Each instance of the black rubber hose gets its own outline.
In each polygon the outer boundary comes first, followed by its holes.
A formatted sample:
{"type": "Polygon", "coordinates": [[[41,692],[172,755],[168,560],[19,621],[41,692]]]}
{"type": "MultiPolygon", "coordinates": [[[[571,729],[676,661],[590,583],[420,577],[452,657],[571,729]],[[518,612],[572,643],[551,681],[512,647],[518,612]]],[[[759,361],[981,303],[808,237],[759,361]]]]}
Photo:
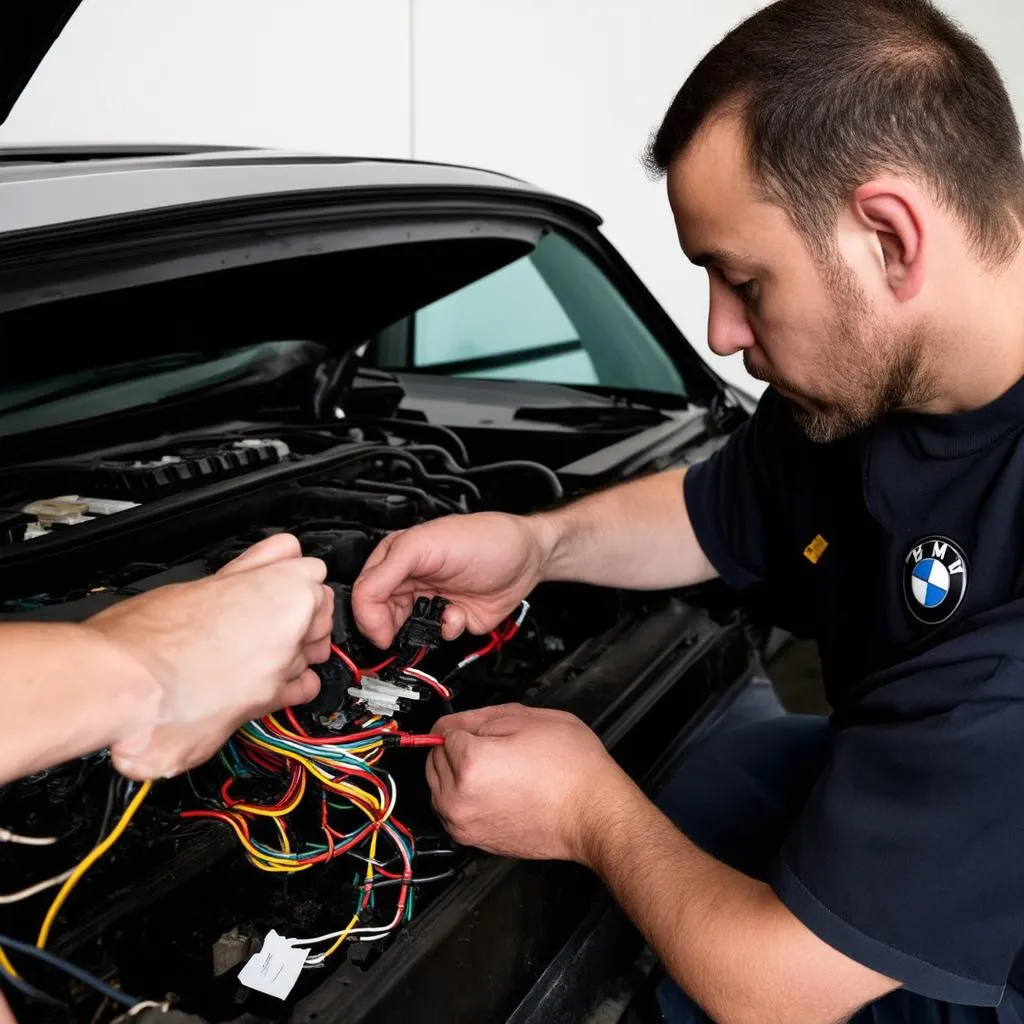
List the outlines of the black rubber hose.
{"type": "Polygon", "coordinates": [[[457,433],[444,425],[419,421],[359,416],[341,421],[337,424],[355,425],[368,424],[405,437],[413,441],[417,440],[417,433],[420,437],[431,436],[438,440],[442,439],[448,443],[444,448],[461,466],[469,466],[470,459],[464,443],[457,433]]]}
{"type": "Polygon", "coordinates": [[[379,492],[399,494],[407,496],[420,504],[425,514],[461,514],[464,510],[454,502],[444,497],[431,495],[423,489],[412,485],[373,481],[359,480],[350,482],[347,486],[365,492],[379,492]]]}
{"type": "Polygon", "coordinates": [[[554,471],[540,463],[523,460],[510,460],[471,468],[463,471],[466,477],[473,477],[498,472],[520,470],[528,470],[542,476],[548,484],[553,498],[557,500],[564,497],[564,488],[554,471]]]}
{"type": "Polygon", "coordinates": [[[444,462],[446,470],[460,475],[466,471],[466,467],[459,465],[448,450],[440,446],[429,444],[412,444],[401,450],[409,452],[419,457],[423,455],[435,455],[440,457],[444,462]]]}
{"type": "Polygon", "coordinates": [[[424,454],[433,454],[445,458],[446,468],[454,472],[458,472],[467,477],[494,471],[511,470],[520,470],[533,472],[543,477],[548,484],[554,498],[559,499],[564,496],[564,490],[556,474],[549,467],[537,462],[526,460],[511,460],[474,467],[463,468],[456,465],[447,450],[435,445],[412,445],[404,450],[417,456],[424,454]]]}
{"type": "Polygon", "coordinates": [[[410,468],[415,479],[423,483],[453,487],[477,501],[481,500],[481,490],[472,482],[459,476],[429,473],[421,462],[415,455],[404,449],[392,449],[384,446],[373,452],[361,452],[353,455],[353,461],[367,454],[372,458],[379,458],[404,463],[410,468]]]}

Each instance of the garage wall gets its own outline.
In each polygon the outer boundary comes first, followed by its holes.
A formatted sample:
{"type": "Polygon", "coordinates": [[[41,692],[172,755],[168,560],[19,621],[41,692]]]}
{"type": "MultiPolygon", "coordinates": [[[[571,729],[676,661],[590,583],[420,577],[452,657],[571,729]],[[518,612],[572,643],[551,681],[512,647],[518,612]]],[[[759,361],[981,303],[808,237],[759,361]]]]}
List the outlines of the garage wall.
{"type": "MultiPolygon", "coordinates": [[[[702,353],[706,352],[706,286],[703,273],[688,266],[679,253],[660,184],[647,181],[638,161],[644,142],[690,68],[727,29],[761,5],[755,0],[372,0],[85,0],[0,134],[0,141],[99,140],[231,143],[460,162],[502,170],[579,199],[603,213],[608,233],[702,353]]],[[[1024,113],[1024,7],[1019,0],[939,0],[993,53],[1024,113]]],[[[711,359],[725,375],[756,390],[737,361],[711,359]]]]}
{"type": "MultiPolygon", "coordinates": [[[[689,266],[679,252],[661,184],[648,182],[637,159],[647,138],[691,68],[726,31],[761,6],[761,0],[529,0],[481,3],[476,0],[416,0],[414,28],[416,156],[489,165],[583,200],[605,215],[606,231],[685,332],[722,374],[753,391],[762,387],[747,376],[738,357],[722,360],[710,354],[706,345],[707,289],[705,273],[689,266]]],[[[1024,117],[1024,4],[1019,0],[940,0],[940,4],[980,38],[1000,67],[1024,117]]]]}
{"type": "Polygon", "coordinates": [[[83,0],[0,132],[0,141],[123,141],[252,144],[360,155],[407,156],[410,148],[410,0],[83,0]]]}

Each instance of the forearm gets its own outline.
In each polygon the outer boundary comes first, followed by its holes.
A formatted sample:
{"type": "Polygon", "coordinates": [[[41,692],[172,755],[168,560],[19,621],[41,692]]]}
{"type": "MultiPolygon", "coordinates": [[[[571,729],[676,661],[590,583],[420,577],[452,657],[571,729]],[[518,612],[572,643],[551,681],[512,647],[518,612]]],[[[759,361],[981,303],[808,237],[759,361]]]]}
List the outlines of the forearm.
{"type": "Polygon", "coordinates": [[[624,776],[617,791],[601,801],[601,820],[592,821],[587,831],[586,862],[602,879],[647,940],[672,978],[720,1024],[782,1024],[828,1024],[849,1017],[867,1001],[897,987],[893,982],[869,971],[823,944],[796,919],[767,886],[710,857],[688,839],[624,776]]]}
{"type": "Polygon", "coordinates": [[[690,523],[683,495],[684,470],[671,470],[602,492],[557,510],[532,517],[550,552],[544,574],[546,580],[565,580],[643,590],[651,590],[696,584],[714,578],[716,573],[702,551],[690,523]]]}
{"type": "Polygon", "coordinates": [[[0,698],[4,710],[0,727],[0,783],[110,745],[143,722],[156,720],[160,697],[159,687],[137,662],[88,625],[35,623],[0,625],[0,698]]]}

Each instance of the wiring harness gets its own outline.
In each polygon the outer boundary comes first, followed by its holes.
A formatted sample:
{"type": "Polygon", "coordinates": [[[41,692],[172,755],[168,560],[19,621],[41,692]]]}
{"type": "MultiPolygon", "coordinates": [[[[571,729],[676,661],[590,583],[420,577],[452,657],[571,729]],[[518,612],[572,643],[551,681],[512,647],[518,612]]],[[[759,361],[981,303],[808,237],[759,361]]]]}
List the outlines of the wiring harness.
{"type": "MultiPolygon", "coordinates": [[[[451,878],[452,872],[414,876],[418,848],[413,833],[394,815],[399,795],[394,776],[379,764],[387,749],[442,745],[442,737],[406,732],[387,714],[340,715],[324,735],[312,735],[291,708],[245,724],[223,748],[219,759],[229,775],[220,788],[218,807],[182,811],[183,819],[210,818],[231,827],[252,866],[269,873],[296,873],[349,856],[362,866],[353,883],[357,895],[350,920],[343,927],[320,936],[295,940],[295,946],[326,947],[308,956],[303,967],[318,968],[348,940],[372,942],[384,938],[413,916],[415,886],[451,878]],[[393,911],[384,923],[366,923],[365,918],[377,912],[375,891],[384,887],[396,887],[393,911]],[[271,780],[278,784],[278,797],[266,803],[235,794],[249,783],[264,789],[271,780]],[[316,839],[293,820],[317,821],[316,839]],[[388,859],[381,859],[383,845],[388,847],[388,859]],[[351,812],[358,812],[358,823],[352,824],[351,812]]],[[[404,710],[405,702],[382,688],[389,686],[398,694],[405,683],[424,686],[450,708],[450,679],[470,664],[498,649],[517,633],[528,611],[527,603],[490,635],[487,644],[462,658],[442,681],[417,666],[441,641],[441,623],[445,601],[420,599],[397,637],[386,660],[364,669],[339,644],[332,644],[332,658],[345,668],[353,683],[347,692],[352,710],[391,702],[393,714],[404,710]]],[[[447,850],[429,850],[420,855],[451,853],[447,850]]]]}
{"type": "MultiPolygon", "coordinates": [[[[388,749],[438,746],[443,737],[404,731],[392,715],[407,709],[406,698],[388,696],[387,686],[397,693],[436,695],[450,712],[453,678],[469,665],[499,649],[518,632],[528,612],[527,603],[489,635],[486,644],[463,657],[441,680],[418,666],[441,642],[441,623],[446,601],[419,599],[383,662],[361,669],[350,652],[332,643],[332,658],[351,678],[346,713],[335,715],[323,735],[313,735],[291,708],[247,723],[227,742],[217,756],[227,773],[214,806],[180,811],[181,819],[212,819],[232,828],[250,863],[263,872],[287,874],[306,871],[348,855],[361,865],[350,886],[356,892],[352,915],[343,927],[314,937],[293,940],[294,946],[310,948],[303,969],[317,969],[347,941],[375,942],[388,936],[413,915],[416,886],[453,878],[453,871],[414,875],[417,857],[452,855],[452,849],[417,850],[415,835],[394,815],[399,795],[394,776],[379,764],[388,749]],[[396,889],[393,909],[378,920],[377,889],[396,889]],[[383,702],[389,704],[392,714],[371,713],[368,709],[383,702]],[[278,792],[274,799],[261,798],[270,788],[278,792]],[[239,793],[248,787],[254,796],[239,793]]],[[[99,841],[77,865],[52,878],[0,898],[0,904],[20,902],[54,886],[61,886],[42,919],[35,945],[0,933],[0,980],[38,1003],[67,1011],[67,1005],[23,978],[10,959],[7,950],[57,969],[99,993],[131,1017],[146,1007],[165,1006],[125,993],[46,949],[56,918],[80,880],[118,841],[151,791],[152,783],[134,784],[113,775],[99,841]],[[116,795],[124,783],[126,806],[108,832],[116,795]]],[[[0,827],[0,842],[31,846],[53,846],[57,837],[28,837],[0,827]]]]}

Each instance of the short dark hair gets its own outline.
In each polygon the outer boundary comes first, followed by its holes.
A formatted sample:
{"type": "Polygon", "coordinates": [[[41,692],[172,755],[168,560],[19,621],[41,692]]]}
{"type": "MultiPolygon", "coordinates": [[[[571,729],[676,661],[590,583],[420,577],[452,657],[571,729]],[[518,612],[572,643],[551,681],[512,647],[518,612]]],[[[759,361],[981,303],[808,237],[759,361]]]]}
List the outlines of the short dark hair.
{"type": "Polygon", "coordinates": [[[664,174],[712,115],[735,108],[744,120],[753,174],[771,198],[781,203],[818,253],[831,253],[838,208],[861,183],[884,171],[909,173],[962,221],[974,249],[986,263],[1006,263],[1018,251],[1024,212],[1024,165],[1020,131],[1007,90],[993,62],[978,43],[926,0],[777,0],[738,26],[705,56],[678,93],[648,147],[646,162],[652,172],[664,174]]]}

